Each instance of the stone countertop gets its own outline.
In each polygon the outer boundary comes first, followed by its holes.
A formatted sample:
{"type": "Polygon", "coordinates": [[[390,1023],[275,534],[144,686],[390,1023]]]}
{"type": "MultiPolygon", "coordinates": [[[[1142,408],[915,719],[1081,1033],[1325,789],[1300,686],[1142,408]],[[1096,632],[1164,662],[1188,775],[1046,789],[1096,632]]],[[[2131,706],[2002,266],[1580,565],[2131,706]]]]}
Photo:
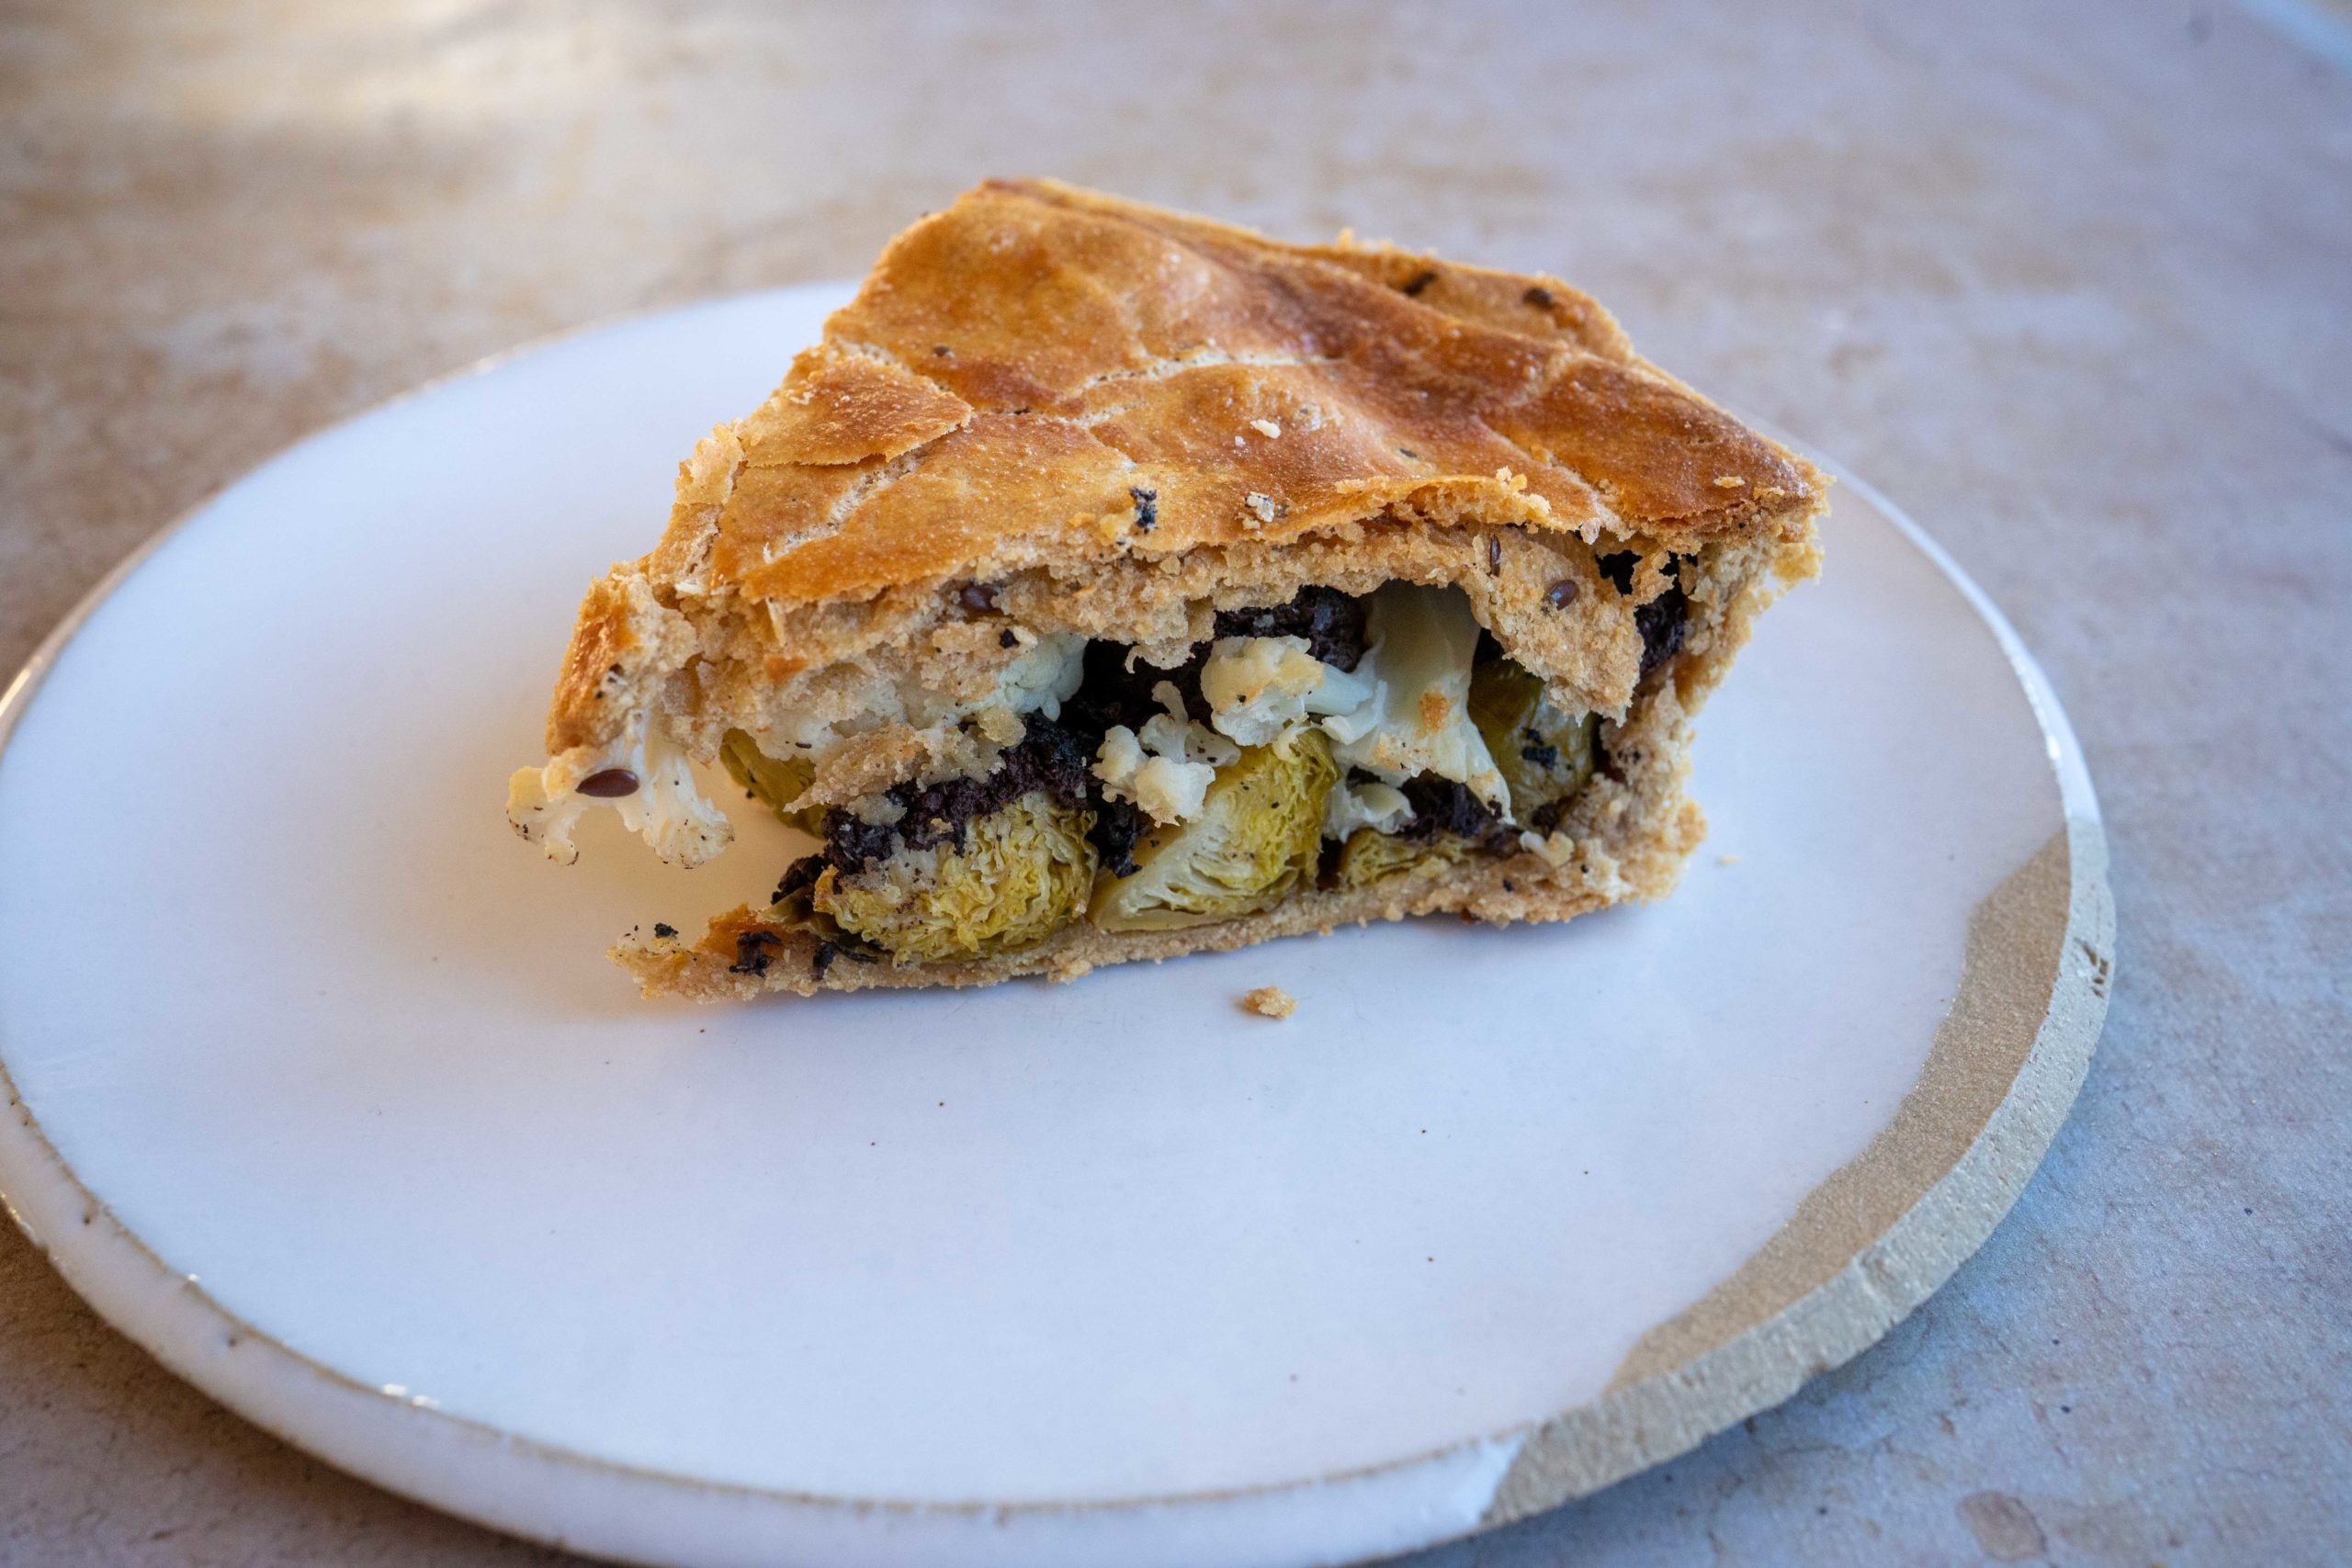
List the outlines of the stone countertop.
{"type": "MultiPolygon", "coordinates": [[[[0,13],[0,668],[13,668],[105,570],[149,534],[290,440],[436,373],[570,324],[764,285],[859,275],[890,232],[986,173],[1046,173],[1308,239],[1340,229],[1575,280],[1610,303],[1647,354],[1836,456],[1915,513],[2007,611],[2069,707],[2105,799],[2120,925],[2118,984],[2101,1050],[2073,1117],[2016,1213],[1947,1288],[1870,1354],[1690,1455],[1584,1503],[1420,1559],[1430,1567],[1689,1562],[2178,1563],[2352,1561],[2352,15],[2311,0],[2232,5],[1634,6],[1115,6],[420,4],[21,4],[0,13]]],[[[15,1232],[0,1226],[0,1562],[473,1565],[560,1560],[368,1489],[227,1415],[97,1322],[15,1232]]]]}

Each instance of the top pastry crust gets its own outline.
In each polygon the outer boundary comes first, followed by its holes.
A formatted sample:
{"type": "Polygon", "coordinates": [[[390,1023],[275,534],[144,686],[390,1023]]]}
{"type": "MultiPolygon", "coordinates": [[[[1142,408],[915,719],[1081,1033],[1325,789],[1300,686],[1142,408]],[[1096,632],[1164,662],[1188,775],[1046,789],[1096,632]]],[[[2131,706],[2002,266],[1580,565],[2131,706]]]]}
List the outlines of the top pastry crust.
{"type": "Polygon", "coordinates": [[[1466,583],[1484,622],[1583,706],[1622,713],[1634,677],[1633,634],[1591,597],[1566,615],[1541,614],[1546,583],[1595,578],[1590,549],[1605,534],[1644,555],[1637,601],[1665,589],[1657,564],[1711,545],[1805,549],[1826,480],[1639,357],[1597,302],[1557,280],[1463,266],[1377,245],[1283,245],[1245,231],[1042,181],[986,183],[897,237],[861,289],[759,410],[707,436],[685,464],[659,547],[599,581],[584,603],[548,718],[555,791],[607,761],[658,712],[706,759],[726,724],[759,728],[782,705],[824,708],[850,666],[898,647],[922,679],[984,680],[1028,649],[993,626],[940,625],[943,596],[978,613],[1004,606],[1031,629],[1178,648],[1202,635],[1203,604],[1287,600],[1286,577],[1367,592],[1386,577],[1462,581],[1464,550],[1484,555],[1486,575],[1466,583]]]}
{"type": "Polygon", "coordinates": [[[1037,554],[1170,553],[1250,536],[1271,541],[1373,513],[1436,483],[1490,482],[1498,468],[1525,476],[1531,524],[1645,535],[1679,549],[1805,507],[1815,487],[1791,457],[1637,357],[1599,304],[1556,280],[1489,272],[1376,247],[1292,247],[1233,228],[1044,182],[989,182],[903,232],[767,404],[734,429],[737,449],[673,517],[662,557],[704,586],[789,604],[858,595],[925,579],[984,576],[1037,554]],[[1134,488],[1157,491],[1152,525],[1108,537],[1067,526],[1073,515],[1135,517],[1134,488]]]}

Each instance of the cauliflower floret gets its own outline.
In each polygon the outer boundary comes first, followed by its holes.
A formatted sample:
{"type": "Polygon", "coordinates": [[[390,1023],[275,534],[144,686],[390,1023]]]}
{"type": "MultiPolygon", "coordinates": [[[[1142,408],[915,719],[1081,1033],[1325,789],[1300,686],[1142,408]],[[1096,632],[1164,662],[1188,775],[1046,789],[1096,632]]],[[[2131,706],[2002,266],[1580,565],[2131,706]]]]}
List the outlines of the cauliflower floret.
{"type": "Polygon", "coordinates": [[[1316,660],[1303,637],[1283,636],[1268,637],[1227,637],[1216,639],[1201,672],[1201,688],[1217,730],[1244,746],[1264,744],[1306,716],[1344,714],[1361,705],[1373,692],[1369,681],[1316,660]]]}
{"type": "MultiPolygon", "coordinates": [[[[590,807],[608,806],[665,861],[690,867],[706,862],[732,841],[732,828],[718,808],[700,794],[686,754],[640,714],[628,742],[616,754],[566,753],[540,768],[522,769],[509,778],[508,818],[520,835],[539,843],[548,857],[568,863],[578,859],[573,830],[590,807]],[[579,787],[593,779],[614,786],[612,791],[579,787]]],[[[977,713],[980,731],[1001,745],[1019,739],[1019,715],[1040,711],[1053,718],[1083,679],[1083,636],[1045,636],[1004,669],[995,693],[978,705],[959,705],[910,684],[897,693],[904,718],[922,727],[949,724],[977,713]]],[[[899,716],[877,710],[846,720],[825,720],[806,715],[784,714],[757,738],[737,729],[726,733],[721,757],[740,783],[786,818],[806,828],[814,824],[786,810],[788,802],[805,791],[817,761],[848,739],[899,716]]]]}
{"type": "Polygon", "coordinates": [[[1426,587],[1393,581],[1374,592],[1369,614],[1370,646],[1356,674],[1369,693],[1358,705],[1323,719],[1341,770],[1362,768],[1394,785],[1425,771],[1465,784],[1491,805],[1509,809],[1506,786],[1484,739],[1469,715],[1469,690],[1480,628],[1465,595],[1456,589],[1426,587]]]}
{"type": "Polygon", "coordinates": [[[1107,798],[1133,802],[1157,823],[1170,826],[1198,815],[1218,768],[1236,761],[1241,750],[1231,740],[1187,719],[1181,694],[1171,682],[1159,682],[1152,692],[1165,711],[1144,723],[1139,732],[1119,725],[1106,731],[1091,772],[1102,782],[1107,798]]]}
{"type": "Polygon", "coordinates": [[[731,842],[732,828],[722,812],[700,794],[685,752],[641,719],[631,745],[620,758],[584,759],[569,752],[539,769],[523,768],[510,778],[508,820],[526,840],[537,840],[548,857],[569,864],[578,858],[572,830],[590,806],[607,806],[617,811],[626,828],[640,836],[664,861],[688,867],[702,864],[731,842]],[[615,786],[627,784],[626,794],[605,794],[594,787],[595,782],[609,779],[615,786]]]}
{"type": "Polygon", "coordinates": [[[1356,829],[1368,826],[1384,834],[1393,834],[1413,818],[1412,807],[1400,790],[1378,781],[1353,785],[1342,781],[1333,787],[1326,802],[1323,837],[1344,842],[1356,829]]]}
{"type": "Polygon", "coordinates": [[[1106,730],[1091,772],[1102,783],[1107,798],[1134,802],[1159,822],[1174,822],[1197,812],[1216,770],[1207,764],[1189,764],[1148,752],[1135,731],[1123,725],[1106,730]]]}
{"type": "Polygon", "coordinates": [[[559,798],[548,787],[546,775],[557,770],[552,761],[545,767],[524,767],[511,775],[506,812],[511,826],[526,840],[539,842],[547,857],[563,863],[575,863],[579,854],[571,835],[579,819],[594,802],[588,797],[567,793],[559,798]]]}
{"type": "Polygon", "coordinates": [[[1081,633],[1041,637],[1037,647],[1017,660],[1004,676],[1005,704],[1017,713],[1042,711],[1048,719],[1059,719],[1060,705],[1075,694],[1084,679],[1084,654],[1089,639],[1081,633]]]}

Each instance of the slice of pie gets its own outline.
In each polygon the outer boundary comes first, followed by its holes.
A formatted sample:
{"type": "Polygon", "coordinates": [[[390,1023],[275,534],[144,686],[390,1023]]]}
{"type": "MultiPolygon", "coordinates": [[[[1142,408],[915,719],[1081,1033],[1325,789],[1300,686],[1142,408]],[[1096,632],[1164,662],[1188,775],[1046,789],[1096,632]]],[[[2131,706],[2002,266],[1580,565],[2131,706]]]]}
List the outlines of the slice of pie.
{"type": "Polygon", "coordinates": [[[1825,479],[1641,359],[1598,304],[1566,286],[1348,242],[1311,248],[1046,182],[988,183],[905,231],[765,403],[695,449],[659,546],[590,590],[566,657],[548,722],[549,761],[512,780],[511,821],[563,861],[582,812],[608,807],[667,860],[699,864],[733,837],[692,765],[724,765],[747,808],[774,812],[811,837],[766,906],[721,915],[698,937],[658,926],[615,951],[648,991],[712,998],[776,990],[984,984],[1444,910],[1491,922],[1555,919],[1670,891],[1703,823],[1683,792],[1690,718],[1771,598],[1816,570],[1825,479]]]}

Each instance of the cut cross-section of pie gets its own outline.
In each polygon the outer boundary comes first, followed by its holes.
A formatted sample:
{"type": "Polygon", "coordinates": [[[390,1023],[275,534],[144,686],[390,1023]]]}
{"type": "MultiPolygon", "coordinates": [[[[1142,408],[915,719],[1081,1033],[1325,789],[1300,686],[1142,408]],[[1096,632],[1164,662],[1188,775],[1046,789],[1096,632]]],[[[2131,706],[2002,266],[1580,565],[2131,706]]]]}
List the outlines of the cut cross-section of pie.
{"type": "Polygon", "coordinates": [[[1775,594],[1815,570],[1824,478],[1639,358],[1597,303],[1556,280],[1467,267],[1378,245],[1291,246],[1204,220],[1042,182],[987,184],[905,231],[764,405],[698,445],[658,547],[591,589],[564,663],[548,724],[549,761],[514,775],[508,811],[517,829],[567,861],[580,814],[607,806],[667,860],[698,864],[733,838],[692,766],[724,764],[750,810],[772,810],[814,840],[765,906],[722,914],[698,937],[661,926],[615,950],[649,992],[718,998],[776,990],[993,983],[1442,910],[1493,922],[1555,919],[1670,891],[1703,823],[1683,793],[1690,718],[1775,594]]]}

